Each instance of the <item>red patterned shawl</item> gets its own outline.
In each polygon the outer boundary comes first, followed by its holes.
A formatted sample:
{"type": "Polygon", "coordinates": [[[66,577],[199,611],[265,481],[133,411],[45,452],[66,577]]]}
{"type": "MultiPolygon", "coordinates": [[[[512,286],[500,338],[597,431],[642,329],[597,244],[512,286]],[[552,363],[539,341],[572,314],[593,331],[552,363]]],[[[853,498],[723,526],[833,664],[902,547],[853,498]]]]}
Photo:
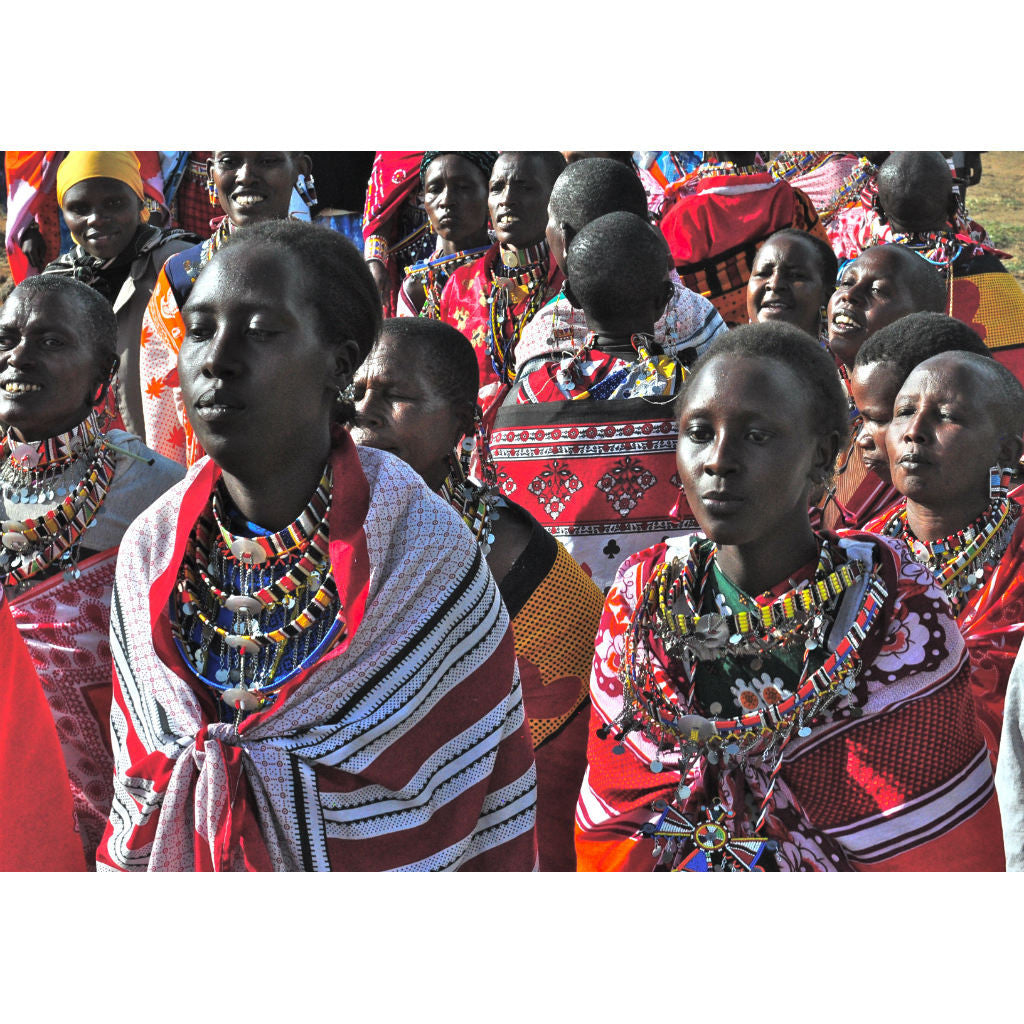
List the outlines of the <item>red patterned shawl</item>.
{"type": "MultiPolygon", "coordinates": [[[[781,870],[1002,870],[1004,866],[1000,822],[989,760],[975,721],[963,641],[930,574],[907,557],[905,547],[859,533],[839,533],[843,544],[868,541],[875,549],[889,596],[882,615],[863,645],[866,666],[855,689],[865,714],[857,720],[839,708],[832,722],[815,726],[809,738],[791,740],[766,820],[766,833],[780,842],[778,859],[781,870]]],[[[576,813],[578,869],[652,871],[656,861],[651,852],[653,840],[640,838],[639,827],[658,818],[650,803],[673,790],[680,780],[664,753],[665,771],[655,776],[647,766],[658,750],[638,733],[625,739],[626,753],[614,756],[611,741],[601,741],[591,730],[587,772],[576,813]]],[[[619,675],[625,630],[642,589],[659,563],[676,555],[685,559],[692,537],[668,545],[660,544],[625,560],[606,601],[596,648],[591,687],[593,728],[612,721],[624,706],[619,675]]],[[[745,786],[760,800],[769,781],[763,769],[749,765],[745,779],[724,771],[726,789],[740,808],[745,786]]],[[[699,801],[704,783],[699,772],[688,779],[699,801]]],[[[671,678],[670,662],[655,659],[666,678],[671,678]]]]}
{"type": "Polygon", "coordinates": [[[110,741],[111,659],[109,640],[109,609],[117,552],[115,548],[79,563],[81,578],[68,582],[61,573],[31,587],[11,602],[12,615],[31,658],[53,715],[68,774],[81,841],[89,867],[94,867],[95,855],[107,821],[112,797],[113,758],[110,741]]]}
{"type": "Polygon", "coordinates": [[[71,792],[54,723],[29,656],[13,622],[6,600],[0,590],[0,709],[0,865],[0,871],[80,871],[85,869],[82,844],[76,832],[71,792]]]}
{"type": "Polygon", "coordinates": [[[332,454],[335,484],[330,523],[330,560],[349,622],[347,639],[285,687],[270,710],[252,715],[237,732],[222,723],[211,693],[193,678],[172,644],[167,607],[189,532],[208,499],[220,470],[207,458],[132,524],[122,541],[112,602],[111,632],[116,678],[111,724],[115,750],[114,802],[98,858],[101,867],[129,870],[530,870],[536,866],[535,772],[507,614],[477,546],[457,515],[406,466],[388,453],[356,448],[343,430],[332,454]]]}
{"type": "MultiPolygon", "coordinates": [[[[492,364],[487,345],[490,307],[488,301],[492,288],[492,271],[500,261],[499,246],[496,242],[481,258],[454,271],[446,283],[441,298],[438,319],[452,325],[469,339],[475,350],[480,371],[480,401],[487,425],[503,390],[492,364]]],[[[561,288],[564,278],[554,259],[550,255],[542,305],[546,304],[561,288]]],[[[524,288],[510,305],[505,325],[506,337],[510,332],[510,318],[522,314],[529,304],[524,288]]]]}
{"type": "MultiPolygon", "coordinates": [[[[1006,692],[1010,673],[1024,637],[1024,517],[1017,522],[1009,544],[991,576],[981,589],[974,591],[956,619],[966,642],[971,664],[971,686],[980,729],[994,760],[998,753],[1006,692]]],[[[889,509],[869,522],[865,530],[878,533],[906,500],[902,499],[889,509]]],[[[1020,504],[1024,504],[1024,485],[1010,492],[1010,496],[1020,504]]]]}

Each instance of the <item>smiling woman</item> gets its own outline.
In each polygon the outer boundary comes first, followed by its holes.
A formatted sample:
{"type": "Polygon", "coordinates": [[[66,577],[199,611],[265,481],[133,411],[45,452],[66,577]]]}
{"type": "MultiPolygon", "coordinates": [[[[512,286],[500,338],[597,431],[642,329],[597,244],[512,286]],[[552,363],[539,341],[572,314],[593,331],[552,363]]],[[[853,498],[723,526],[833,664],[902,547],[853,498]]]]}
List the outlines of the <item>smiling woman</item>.
{"type": "Polygon", "coordinates": [[[120,365],[115,391],[118,411],[127,430],[141,437],[145,435],[139,374],[140,334],[143,316],[162,263],[172,254],[190,247],[196,238],[178,229],[165,230],[148,224],[148,212],[143,205],[144,189],[138,158],[131,151],[69,151],[57,170],[57,199],[76,246],[46,266],[42,273],[72,276],[98,291],[112,307],[117,319],[117,348],[120,365]]]}
{"type": "Polygon", "coordinates": [[[71,785],[78,831],[87,861],[91,866],[110,806],[112,766],[109,738],[111,664],[108,645],[110,593],[118,547],[126,527],[151,501],[183,476],[180,467],[151,453],[135,436],[104,427],[100,413],[117,359],[115,354],[116,320],[107,302],[91,288],[66,277],[46,275],[27,278],[0,309],[0,520],[0,579],[52,710],[71,785]]]}
{"type": "Polygon", "coordinates": [[[105,867],[129,870],[224,870],[531,869],[535,864],[535,773],[506,610],[479,551],[457,517],[394,455],[356,447],[336,422],[339,392],[345,390],[380,329],[379,297],[369,270],[349,240],[325,228],[275,218],[234,232],[200,276],[183,310],[187,332],[177,362],[185,405],[207,457],[132,525],[118,562],[112,635],[117,667],[111,725],[115,746],[114,805],[99,857],[105,867]]]}
{"type": "Polygon", "coordinates": [[[312,164],[306,153],[282,151],[214,151],[207,163],[207,186],[211,207],[219,206],[225,215],[209,239],[169,257],[161,269],[142,321],[140,372],[143,393],[142,406],[147,441],[158,453],[189,466],[202,455],[183,404],[177,377],[177,356],[186,330],[180,313],[201,270],[236,228],[265,221],[287,218],[292,191],[300,180],[311,175],[312,164]]]}
{"type": "Polygon", "coordinates": [[[807,497],[831,466],[845,425],[845,403],[831,361],[813,339],[789,324],[744,325],[719,338],[693,369],[679,397],[678,468],[689,503],[705,535],[661,543],[626,560],[605,603],[591,685],[594,728],[576,819],[578,865],[590,870],[845,870],[1002,869],[999,826],[990,765],[974,719],[963,641],[939,592],[899,547],[869,535],[814,533],[808,518],[807,497]]]}

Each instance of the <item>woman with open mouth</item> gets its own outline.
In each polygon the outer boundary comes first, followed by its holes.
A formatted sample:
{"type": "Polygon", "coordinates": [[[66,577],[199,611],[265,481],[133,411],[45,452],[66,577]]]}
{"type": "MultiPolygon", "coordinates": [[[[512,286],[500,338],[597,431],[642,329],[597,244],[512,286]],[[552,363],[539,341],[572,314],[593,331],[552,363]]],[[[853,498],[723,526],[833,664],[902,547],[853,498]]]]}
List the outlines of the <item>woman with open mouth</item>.
{"type": "Polygon", "coordinates": [[[974,717],[964,643],[940,590],[899,544],[862,533],[815,533],[808,518],[808,494],[830,470],[846,428],[845,400],[831,360],[817,342],[789,324],[742,325],[720,338],[692,369],[680,394],[677,464],[689,504],[704,533],[658,544],[626,560],[605,603],[591,685],[594,733],[577,814],[577,857],[583,870],[1002,870],[999,816],[987,752],[974,717]]]}
{"type": "Polygon", "coordinates": [[[1020,512],[1024,492],[1019,475],[1024,425],[1024,391],[1010,370],[992,358],[965,351],[949,351],[925,360],[912,370],[896,396],[885,438],[893,484],[903,498],[865,528],[904,541],[912,558],[934,576],[950,602],[971,655],[971,683],[980,726],[994,760],[998,750],[1007,681],[1024,632],[1024,527],[1020,512]]]}
{"type": "Polygon", "coordinates": [[[183,477],[182,467],[149,451],[136,436],[107,426],[104,401],[116,366],[117,321],[108,303],[98,292],[67,276],[42,275],[28,278],[9,296],[0,313],[0,579],[52,709],[72,791],[79,837],[87,864],[92,865],[111,805],[113,764],[109,738],[111,664],[108,638],[111,590],[118,548],[128,524],[160,494],[183,477]]]}
{"type": "Polygon", "coordinates": [[[443,290],[438,318],[465,334],[477,351],[481,384],[480,400],[487,419],[503,386],[511,383],[515,374],[515,350],[523,331],[534,315],[558,292],[564,278],[549,249],[546,237],[548,199],[555,181],[566,165],[560,152],[505,152],[501,153],[493,167],[488,186],[488,210],[497,241],[477,260],[452,272],[443,290]]]}
{"type": "Polygon", "coordinates": [[[432,151],[424,153],[420,167],[420,178],[427,217],[431,228],[437,238],[437,245],[432,255],[409,266],[397,294],[396,315],[438,318],[441,295],[445,284],[454,271],[479,259],[491,245],[488,229],[489,215],[487,199],[490,174],[498,154],[494,152],[447,152],[432,151]]]}
{"type": "Polygon", "coordinates": [[[348,239],[326,228],[274,218],[232,233],[199,277],[183,310],[186,332],[177,363],[185,407],[207,457],[131,525],[118,559],[112,631],[116,676],[111,722],[115,751],[114,805],[98,858],[105,867],[124,870],[531,870],[536,863],[534,766],[507,612],[479,549],[459,518],[402,461],[389,453],[356,446],[337,420],[338,401],[381,330],[379,292],[360,254],[348,239]]]}
{"type": "Polygon", "coordinates": [[[791,323],[818,339],[824,332],[827,305],[833,291],[839,264],[829,245],[817,236],[798,229],[788,228],[771,235],[762,245],[756,254],[747,287],[747,313],[751,323],[771,320],[791,323]]]}
{"type": "Polygon", "coordinates": [[[177,379],[177,355],[185,333],[181,311],[200,272],[235,228],[264,221],[287,218],[293,189],[298,188],[309,206],[315,202],[311,161],[305,153],[280,151],[215,151],[207,161],[207,189],[210,204],[225,214],[210,237],[178,253],[163,264],[142,321],[142,349],[140,370],[143,394],[142,402],[147,442],[159,453],[190,467],[202,454],[184,407],[177,379]]]}
{"type": "Polygon", "coordinates": [[[140,333],[146,307],[164,261],[173,254],[189,249],[197,239],[178,228],[166,229],[149,224],[149,212],[144,203],[144,185],[137,156],[132,151],[74,151],[67,154],[57,170],[57,200],[76,246],[44,267],[43,274],[60,274],[74,277],[98,291],[112,307],[117,319],[117,344],[120,366],[112,393],[125,429],[141,438],[146,439],[140,371],[140,333]]]}

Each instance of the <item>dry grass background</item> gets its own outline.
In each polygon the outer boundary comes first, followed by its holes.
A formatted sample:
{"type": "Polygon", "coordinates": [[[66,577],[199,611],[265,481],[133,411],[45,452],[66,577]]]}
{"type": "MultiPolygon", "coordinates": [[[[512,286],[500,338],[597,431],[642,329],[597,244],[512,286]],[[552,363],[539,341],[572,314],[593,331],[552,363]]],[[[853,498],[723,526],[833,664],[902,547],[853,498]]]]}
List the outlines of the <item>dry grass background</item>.
{"type": "MultiPolygon", "coordinates": [[[[1013,258],[1006,265],[1020,283],[1024,283],[1024,152],[992,151],[982,156],[983,173],[981,183],[968,191],[967,202],[968,214],[986,228],[994,246],[1012,254],[1013,258]]],[[[0,287],[8,280],[9,272],[5,250],[0,245],[0,287]]],[[[0,210],[0,239],[6,226],[6,215],[0,210]]]]}

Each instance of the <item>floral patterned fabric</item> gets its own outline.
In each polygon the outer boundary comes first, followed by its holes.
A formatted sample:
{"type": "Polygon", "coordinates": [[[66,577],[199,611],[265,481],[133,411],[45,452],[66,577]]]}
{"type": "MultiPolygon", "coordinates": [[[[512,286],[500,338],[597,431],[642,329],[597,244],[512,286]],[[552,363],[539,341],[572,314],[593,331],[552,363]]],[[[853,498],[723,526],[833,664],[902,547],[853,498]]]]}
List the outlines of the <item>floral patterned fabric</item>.
{"type": "MultiPolygon", "coordinates": [[[[944,598],[927,571],[910,561],[903,546],[851,531],[830,539],[847,553],[874,558],[889,596],[862,646],[864,665],[854,692],[864,716],[855,718],[844,700],[805,738],[792,738],[777,777],[762,833],[778,842],[777,862],[780,870],[1003,870],[1000,824],[989,759],[975,720],[964,645],[944,598]]],[[[658,819],[651,802],[670,794],[680,782],[677,753],[661,753],[638,732],[627,736],[623,754],[612,753],[613,742],[599,739],[593,730],[614,720],[623,707],[621,671],[625,633],[644,586],[662,560],[685,557],[700,538],[687,537],[656,545],[625,560],[607,597],[597,641],[591,682],[592,716],[587,772],[575,815],[579,870],[653,870],[653,840],[641,837],[641,827],[658,819]],[[665,769],[656,775],[649,766],[657,753],[665,769]]],[[[685,779],[692,790],[686,808],[717,797],[736,816],[733,831],[749,831],[750,799],[759,804],[771,780],[764,767],[751,761],[743,771],[702,764],[685,779]]],[[[770,660],[754,684],[739,683],[735,695],[744,708],[754,699],[772,703],[783,675],[770,660]]],[[[676,688],[673,664],[655,640],[652,653],[657,678],[685,713],[685,698],[676,688]]],[[[710,714],[694,700],[693,713],[710,714]]]]}
{"type": "MultiPolygon", "coordinates": [[[[956,619],[966,642],[971,664],[971,686],[980,729],[994,761],[998,753],[1004,705],[1010,673],[1024,637],[1024,519],[1019,519],[1009,544],[992,574],[981,589],[975,591],[956,619]]],[[[906,499],[902,499],[885,512],[870,521],[865,528],[868,532],[880,532],[906,499]]],[[[1019,504],[1024,503],[1024,485],[1011,491],[1010,496],[1019,504]]]]}

